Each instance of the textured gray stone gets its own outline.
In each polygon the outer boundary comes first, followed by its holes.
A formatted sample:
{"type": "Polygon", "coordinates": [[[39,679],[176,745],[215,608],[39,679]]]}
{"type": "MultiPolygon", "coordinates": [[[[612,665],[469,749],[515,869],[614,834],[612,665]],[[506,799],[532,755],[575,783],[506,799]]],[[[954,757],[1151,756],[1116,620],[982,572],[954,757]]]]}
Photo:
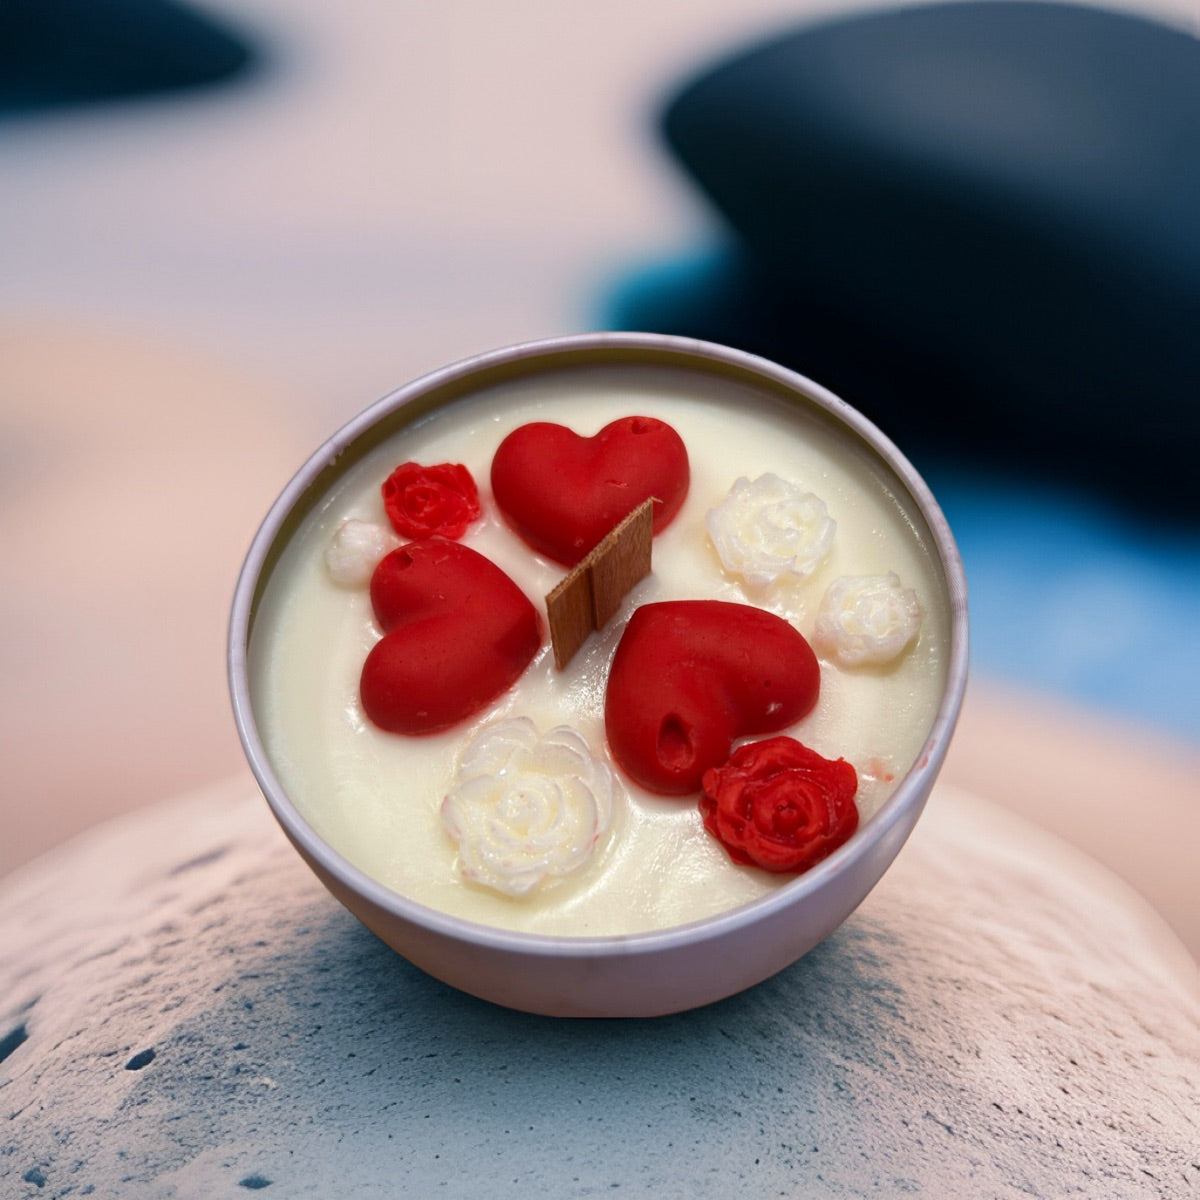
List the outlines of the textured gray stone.
{"type": "Polygon", "coordinates": [[[851,921],[799,963],[751,991],[696,1012],[644,1021],[560,1021],[502,1010],[438,984],[385,948],[325,894],[283,839],[247,776],[99,828],[11,877],[0,888],[0,1196],[229,1197],[257,1192],[290,1197],[774,1196],[1173,1197],[1200,1191],[1200,989],[1193,964],[1144,903],[1089,861],[990,804],[943,788],[892,870],[851,921]]]}

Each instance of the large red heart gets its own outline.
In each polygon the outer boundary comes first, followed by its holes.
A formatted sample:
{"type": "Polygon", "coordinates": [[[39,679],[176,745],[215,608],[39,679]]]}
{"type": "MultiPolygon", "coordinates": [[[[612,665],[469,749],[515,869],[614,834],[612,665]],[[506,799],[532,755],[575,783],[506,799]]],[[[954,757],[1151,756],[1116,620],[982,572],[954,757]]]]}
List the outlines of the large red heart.
{"type": "Polygon", "coordinates": [[[519,678],[541,644],[541,625],[534,606],[509,576],[483,555],[456,542],[434,539],[405,544],[385,557],[376,568],[370,584],[371,603],[384,635],[368,654],[360,677],[360,697],[369,719],[386,731],[409,734],[430,733],[457,723],[488,705],[519,678]]]}
{"type": "Polygon", "coordinates": [[[819,664],[808,642],[790,623],[770,612],[747,605],[713,600],[655,602],[634,610],[612,661],[605,699],[606,734],[615,762],[636,782],[657,794],[682,795],[699,791],[704,771],[728,761],[735,737],[778,732],[806,715],[815,705],[819,689],[819,664]]]}
{"type": "Polygon", "coordinates": [[[688,455],[681,438],[671,426],[655,418],[630,415],[610,423],[592,437],[584,437],[557,423],[537,422],[518,427],[503,439],[492,461],[491,484],[496,503],[511,527],[535,550],[564,565],[574,566],[617,524],[649,497],[655,498],[653,529],[657,534],[674,518],[686,497],[689,480],[688,455]]]}

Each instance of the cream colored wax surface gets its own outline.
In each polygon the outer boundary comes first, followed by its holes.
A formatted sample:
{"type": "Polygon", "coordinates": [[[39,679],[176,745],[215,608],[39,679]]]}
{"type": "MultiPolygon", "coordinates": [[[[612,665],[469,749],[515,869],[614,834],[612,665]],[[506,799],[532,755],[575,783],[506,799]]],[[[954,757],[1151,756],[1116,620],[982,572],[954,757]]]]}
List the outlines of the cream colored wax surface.
{"type": "Polygon", "coordinates": [[[846,671],[822,660],[820,697],[814,712],[787,731],[828,758],[847,758],[859,771],[859,813],[868,820],[917,756],[931,726],[945,679],[948,615],[932,552],[890,491],[888,472],[821,418],[739,386],[688,374],[598,368],[503,385],[454,402],[403,431],[348,472],[288,545],[256,617],[251,645],[251,677],[256,717],[273,766],[295,805],[321,836],[358,868],[412,900],[479,923],[533,932],[589,936],[627,934],[694,921],[752,900],[792,879],[737,865],[703,827],[695,798],[656,798],[625,779],[610,831],[582,871],[516,898],[464,882],[455,869],[456,851],[438,816],[463,743],[497,716],[530,716],[542,731],[563,723],[584,734],[596,755],[607,756],[603,720],[606,671],[625,621],[635,605],[665,599],[713,598],[743,602],[752,599],[738,580],[725,574],[706,534],[705,513],[723,500],[737,477],[773,472],[820,495],[838,525],[832,552],[814,576],[764,602],[809,637],[825,587],[838,576],[896,573],[920,600],[923,618],[919,641],[891,666],[846,671]],[[483,514],[461,541],[491,558],[519,584],[545,618],[544,598],[566,570],[536,555],[506,527],[492,500],[488,479],[493,452],[508,431],[533,420],[553,420],[589,437],[610,421],[629,414],[659,417],[679,431],[689,451],[691,479],[687,502],[672,524],[655,540],[653,573],[632,590],[621,613],[559,673],[548,640],[522,678],[492,709],[445,733],[414,737],[379,732],[363,716],[357,692],[362,661],[379,635],[366,590],[335,586],[324,565],[324,550],[342,522],[350,518],[386,524],[379,487],[400,462],[462,462],[479,486],[483,514]]]}

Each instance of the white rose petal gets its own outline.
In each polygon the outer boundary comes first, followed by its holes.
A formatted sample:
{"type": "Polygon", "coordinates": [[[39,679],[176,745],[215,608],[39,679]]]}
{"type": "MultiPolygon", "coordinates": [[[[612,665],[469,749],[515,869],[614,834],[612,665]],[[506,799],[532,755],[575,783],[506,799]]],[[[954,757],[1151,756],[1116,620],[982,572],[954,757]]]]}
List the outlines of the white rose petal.
{"type": "Polygon", "coordinates": [[[922,616],[915,590],[904,588],[897,574],[890,572],[879,576],[844,576],[834,581],[826,591],[815,624],[813,643],[818,652],[844,667],[885,664],[896,659],[918,637],[922,616]]]}
{"type": "Polygon", "coordinates": [[[707,512],[706,522],[710,539],[724,567],[753,587],[766,588],[780,581],[804,579],[818,568],[830,552],[837,526],[821,498],[769,472],[752,481],[739,476],[723,503],[707,512]]]}
{"type": "Polygon", "coordinates": [[[455,780],[440,809],[444,829],[458,847],[458,868],[464,879],[510,896],[526,895],[544,881],[574,872],[586,863],[610,825],[621,787],[606,763],[595,757],[583,736],[563,725],[541,736],[531,720],[521,717],[501,720],[485,727],[460,756],[455,780]]]}
{"type": "Polygon", "coordinates": [[[325,560],[327,570],[334,583],[345,588],[367,587],[379,561],[400,543],[391,531],[377,524],[350,518],[338,528],[326,549],[325,560]]]}

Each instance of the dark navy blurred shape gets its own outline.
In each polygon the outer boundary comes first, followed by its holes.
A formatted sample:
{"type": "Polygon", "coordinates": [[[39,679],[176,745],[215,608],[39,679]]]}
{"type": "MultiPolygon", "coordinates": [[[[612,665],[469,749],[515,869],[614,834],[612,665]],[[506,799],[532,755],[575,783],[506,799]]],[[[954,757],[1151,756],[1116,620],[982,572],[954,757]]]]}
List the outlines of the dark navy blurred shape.
{"type": "Polygon", "coordinates": [[[169,0],[0,0],[0,119],[78,105],[204,87],[239,77],[257,62],[257,51],[238,33],[202,13],[169,0]]]}
{"type": "Polygon", "coordinates": [[[889,10],[811,25],[737,54],[686,82],[663,108],[662,125],[669,148],[735,231],[727,253],[625,290],[612,323],[713,338],[773,357],[818,379],[866,412],[907,449],[1013,465],[1177,514],[1200,512],[1196,464],[1200,443],[1200,41],[1184,32],[1141,18],[1077,6],[997,0],[889,10]]]}

